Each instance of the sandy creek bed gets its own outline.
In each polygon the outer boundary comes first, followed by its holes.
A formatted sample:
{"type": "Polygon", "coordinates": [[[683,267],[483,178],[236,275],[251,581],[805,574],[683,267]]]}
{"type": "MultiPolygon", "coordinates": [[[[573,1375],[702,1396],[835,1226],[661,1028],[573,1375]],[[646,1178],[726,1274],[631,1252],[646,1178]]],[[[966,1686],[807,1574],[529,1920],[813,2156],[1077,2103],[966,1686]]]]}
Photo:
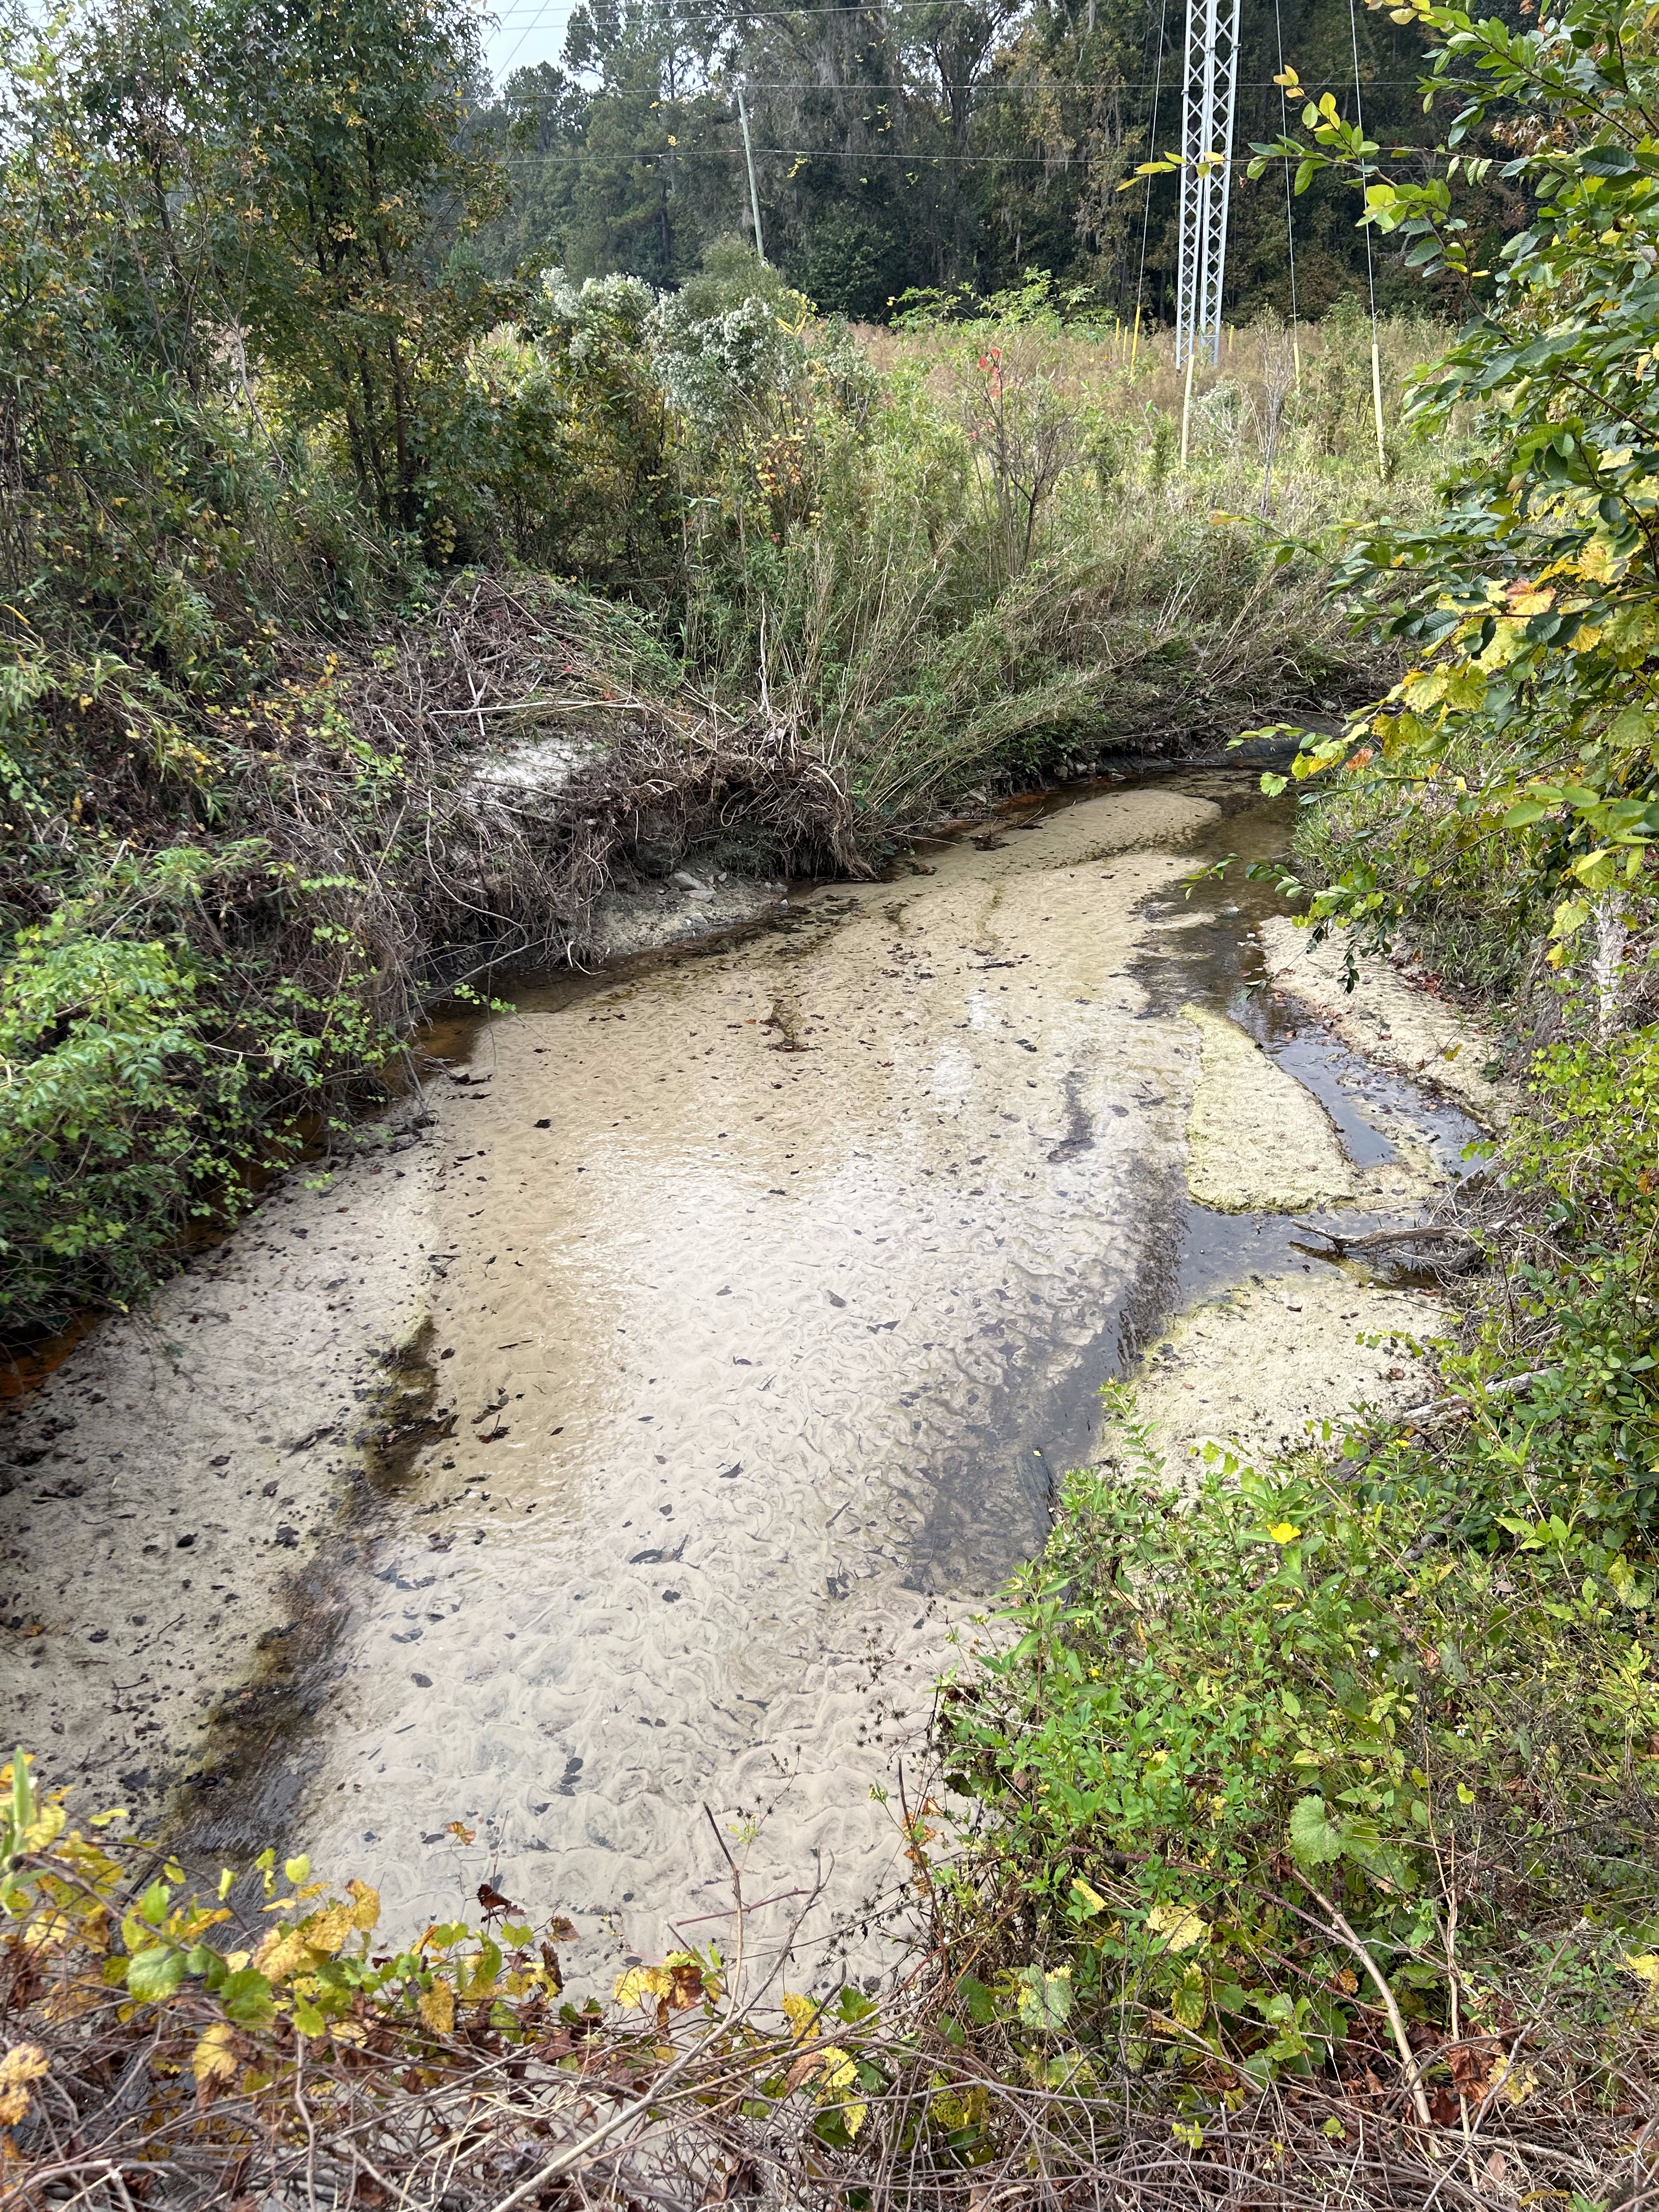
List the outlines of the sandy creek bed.
{"type": "Polygon", "coordinates": [[[745,1852],[751,1899],[825,1885],[808,1935],[848,1924],[860,1971],[873,1962],[867,1914],[903,1874],[884,1790],[919,1740],[951,1626],[1043,1539],[1054,1482],[1091,1450],[1099,1382],[1145,1358],[1145,1395],[1179,1477],[1208,1437],[1269,1449],[1353,1404],[1421,1395],[1415,1344],[1440,1318],[1432,1297],[1299,1250],[1289,1218],[1407,1218],[1446,1178],[1474,1126],[1384,1068],[1412,995],[1389,975],[1366,983],[1368,1063],[1313,1018],[1331,981],[1274,936],[1269,895],[1232,883],[1181,895],[1195,856],[1273,849],[1286,823],[1238,774],[1197,771],[1008,818],[990,839],[942,846],[892,883],[826,887],[762,933],[618,976],[516,991],[517,1013],[432,1039],[424,1126],[404,1106],[397,1152],[349,1165],[323,1190],[293,1177],[163,1293],[149,1319],[104,1324],[12,1416],[2,1601],[13,1728],[53,1772],[173,1820],[203,1852],[277,1838],[378,1882],[401,1919],[453,1912],[484,1874],[534,1912],[571,1912],[591,1960],[720,1932],[727,1876],[702,1806],[745,1852]],[[389,1407],[404,1436],[374,1451],[360,1440],[389,1407]],[[1260,995],[1266,924],[1279,981],[1260,995]]]}

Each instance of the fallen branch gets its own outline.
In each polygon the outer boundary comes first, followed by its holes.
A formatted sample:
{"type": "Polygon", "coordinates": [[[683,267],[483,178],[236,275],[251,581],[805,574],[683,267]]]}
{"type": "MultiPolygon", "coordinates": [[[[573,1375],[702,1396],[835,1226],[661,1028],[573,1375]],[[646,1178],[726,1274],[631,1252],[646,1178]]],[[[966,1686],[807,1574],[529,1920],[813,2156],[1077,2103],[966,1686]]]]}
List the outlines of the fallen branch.
{"type": "Polygon", "coordinates": [[[1291,1226],[1304,1234],[1322,1237],[1328,1242],[1335,1256],[1340,1258],[1351,1254],[1384,1249],[1390,1246],[1461,1240],[1474,1246],[1479,1241],[1471,1231],[1449,1224],[1380,1231],[1353,1237],[1296,1220],[1291,1226]]]}
{"type": "MultiPolygon", "coordinates": [[[[1425,1426],[1475,1410],[1468,1399],[1454,1393],[1405,1409],[1393,1418],[1395,1425],[1425,1426]]],[[[1539,1370],[1475,1386],[1480,1395],[1489,1400],[1510,1397],[1556,1374],[1556,1369],[1539,1370]]]]}

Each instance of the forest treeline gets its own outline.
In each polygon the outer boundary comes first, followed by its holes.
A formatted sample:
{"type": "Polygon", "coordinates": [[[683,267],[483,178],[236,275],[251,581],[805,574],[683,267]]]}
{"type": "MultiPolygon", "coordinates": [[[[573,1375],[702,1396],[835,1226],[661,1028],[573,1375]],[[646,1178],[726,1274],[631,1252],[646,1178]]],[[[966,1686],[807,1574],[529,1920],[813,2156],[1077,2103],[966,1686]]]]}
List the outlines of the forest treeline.
{"type": "MultiPolygon", "coordinates": [[[[562,63],[505,70],[500,88],[475,90],[476,128],[499,136],[513,180],[513,204],[478,242],[484,267],[562,266],[581,277],[619,271],[677,284],[723,232],[754,238],[737,96],[747,101],[766,253],[823,311],[882,321],[912,288],[989,295],[1039,267],[1108,313],[1174,319],[1178,191],[1170,176],[1133,185],[1139,163],[1180,147],[1185,10],[1160,0],[885,0],[780,9],[708,5],[708,0],[584,0],[573,15],[562,63]]],[[[1241,13],[1237,143],[1277,137],[1290,110],[1275,80],[1290,58],[1314,97],[1328,91],[1381,143],[1427,149],[1435,136],[1416,90],[1424,49],[1419,28],[1341,0],[1246,0],[1241,13]]],[[[1282,176],[1276,191],[1233,195],[1226,314],[1243,323],[1265,309],[1317,317],[1368,276],[1347,190],[1324,178],[1288,209],[1282,176]]],[[[1389,256],[1373,272],[1382,309],[1424,305],[1421,283],[1389,256]]],[[[1500,183],[1484,193],[1480,217],[1495,248],[1521,219],[1521,202],[1500,183]]],[[[1444,282],[1434,289],[1455,306],[1463,288],[1444,282]]]]}

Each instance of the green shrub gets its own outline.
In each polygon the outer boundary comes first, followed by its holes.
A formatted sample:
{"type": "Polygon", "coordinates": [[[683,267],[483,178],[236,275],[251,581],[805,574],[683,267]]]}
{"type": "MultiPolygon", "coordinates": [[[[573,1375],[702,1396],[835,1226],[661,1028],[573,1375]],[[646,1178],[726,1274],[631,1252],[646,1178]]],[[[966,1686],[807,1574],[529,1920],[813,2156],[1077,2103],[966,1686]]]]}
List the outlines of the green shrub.
{"type": "Polygon", "coordinates": [[[1045,1557],[1017,1577],[987,1648],[961,1667],[941,1705],[946,1771],[981,1808],[977,1840],[956,1873],[954,1928],[994,1964],[1033,1957],[1068,1977],[1073,2028],[1110,2041],[1128,1988],[1190,2063],[1206,2052],[1247,2075],[1322,2063],[1383,1995],[1444,2035],[1455,2011],[1489,2027],[1550,1951],[1573,1950],[1583,1989],[1555,1988],[1576,2066],[1614,2021],[1622,1962],[1649,1953],[1659,1928],[1659,1649],[1652,1507],[1659,1431],[1653,1376],[1654,1105],[1659,1092],[1659,1031],[1604,1047],[1568,1046],[1540,1058],[1531,1104],[1502,1148],[1507,1206],[1534,1216],[1520,1262],[1476,1312],[1464,1350],[1441,1347],[1448,1395],[1412,1426],[1364,1425],[1297,1461],[1244,1468],[1218,1456],[1191,1499],[1175,1507],[1123,1385],[1109,1393],[1119,1442],[1111,1464],[1068,1475],[1045,1557]]]}
{"type": "Polygon", "coordinates": [[[1650,1862],[1659,1783],[1650,1744],[1659,1729],[1651,1568],[1581,1521],[1532,1518],[1518,1482],[1500,1547],[1443,1540],[1464,1502],[1461,1480],[1435,1491],[1412,1474],[1350,1488],[1340,1472],[1215,1469],[1188,1509],[1172,1514],[1159,1470],[1073,1474],[1045,1558],[1015,1582],[1004,1650],[982,1657],[945,1708],[951,1777],[993,1814],[998,1887],[1022,1934],[1050,1963],[1069,1962],[1073,1995],[1109,2035],[1124,1969],[1176,1965],[1182,2027],[1245,2057],[1266,2038],[1261,2023],[1310,1913],[1325,1938],[1289,1980],[1331,2028],[1318,1997],[1356,1958],[1340,1936],[1334,1905],[1393,1978],[1444,2004],[1448,1905],[1455,1899],[1465,1962],[1504,1945],[1513,1929],[1570,1928],[1588,1909],[1638,1943],[1659,1901],[1650,1862]],[[1206,1923],[1201,1950],[1169,1941],[1176,1908],[1206,1923]]]}
{"type": "Polygon", "coordinates": [[[205,948],[234,912],[241,921],[283,904],[284,870],[256,839],[212,848],[180,844],[112,866],[100,883],[60,902],[46,921],[18,931],[0,974],[0,1330],[20,1334],[89,1304],[129,1304],[149,1288],[191,1219],[222,1213],[248,1169],[293,1155],[301,1115],[342,1081],[360,1081],[395,1048],[365,988],[364,954],[337,915],[343,884],[293,884],[313,909],[304,928],[323,955],[313,973],[278,941],[214,953],[205,948]]]}

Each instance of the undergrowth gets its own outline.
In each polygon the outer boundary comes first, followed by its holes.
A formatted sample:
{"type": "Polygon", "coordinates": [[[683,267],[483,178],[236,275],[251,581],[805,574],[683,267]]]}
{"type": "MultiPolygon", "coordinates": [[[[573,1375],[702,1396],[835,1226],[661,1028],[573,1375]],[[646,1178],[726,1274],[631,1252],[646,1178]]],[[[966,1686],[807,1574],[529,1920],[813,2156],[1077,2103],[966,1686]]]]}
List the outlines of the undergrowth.
{"type": "Polygon", "coordinates": [[[1655,1175],[1659,1029],[1598,1036],[1596,992],[1562,985],[1559,1041],[1534,1052],[1522,1108],[1468,1197],[1467,1219],[1486,1254],[1456,1338],[1437,1346],[1442,1394],[1395,1420],[1364,1420],[1288,1460],[1243,1467],[1215,1448],[1195,1493],[1171,1511],[1167,1477],[1126,1385],[1109,1392],[1113,1437],[1101,1464],[1066,1478],[1053,1537],[943,1689],[939,1719],[947,1778],[973,1808],[963,1852],[939,1887],[943,1923],[988,1986],[1051,1990],[1073,2033],[1114,2046],[1133,2074],[1161,2074],[1199,2129],[1287,2076],[1360,2101],[1389,2077],[1426,2127],[1481,2128],[1506,2104],[1586,2126],[1599,2114],[1643,2142],[1659,1964],[1659,1693],[1655,1175]]]}
{"type": "MultiPolygon", "coordinates": [[[[484,1917],[387,1930],[375,1890],[356,1878],[336,1888],[270,1852],[201,1894],[162,1850],[126,1835],[118,1812],[72,1826],[64,1793],[41,1787],[21,1752],[0,1775],[8,1801],[0,1820],[0,2176],[19,2205],[406,2207],[419,2212],[489,2212],[604,2202],[959,2207],[1014,2203],[1278,2204],[1482,2203],[1539,2189],[1586,2212],[1649,2172],[1633,2130],[1646,2108],[1646,2019],[1621,1992],[1620,1961],[1602,1936],[1579,1942],[1570,1972],[1579,2009],[1605,2024],[1594,2094],[1582,2094],[1525,2004],[1537,1979],[1518,1964],[1500,2001],[1474,1987],[1462,2031],[1423,2051],[1420,2070],[1449,2067],[1461,2103],[1413,2112],[1417,2061],[1403,2065],[1350,1967],[1307,1942],[1299,1890],[1281,1897],[1282,1954],[1255,1960],[1255,1990],[1216,1984],[1216,2003],[1258,2018],[1248,2057],[1215,2057],[1202,2019],[1222,1933],[1184,1900],[1132,1917],[1079,1876],[1067,1959],[1046,1942],[999,1966],[981,1938],[953,1938],[926,1804],[905,1820],[917,1911],[931,1915],[933,1942],[881,2003],[848,1983],[814,1996],[795,1988],[789,1938],[754,1940],[737,1862],[726,1942],[627,1967],[605,1997],[567,1995],[559,1948],[574,1933],[481,1887],[484,1917]],[[1116,1985],[1109,2012],[1075,1970],[1087,1957],[1116,1985]],[[1328,1996],[1302,1993],[1327,1964],[1328,1996]]],[[[1430,1986],[1395,1972],[1418,2030],[1430,1986]]]]}

